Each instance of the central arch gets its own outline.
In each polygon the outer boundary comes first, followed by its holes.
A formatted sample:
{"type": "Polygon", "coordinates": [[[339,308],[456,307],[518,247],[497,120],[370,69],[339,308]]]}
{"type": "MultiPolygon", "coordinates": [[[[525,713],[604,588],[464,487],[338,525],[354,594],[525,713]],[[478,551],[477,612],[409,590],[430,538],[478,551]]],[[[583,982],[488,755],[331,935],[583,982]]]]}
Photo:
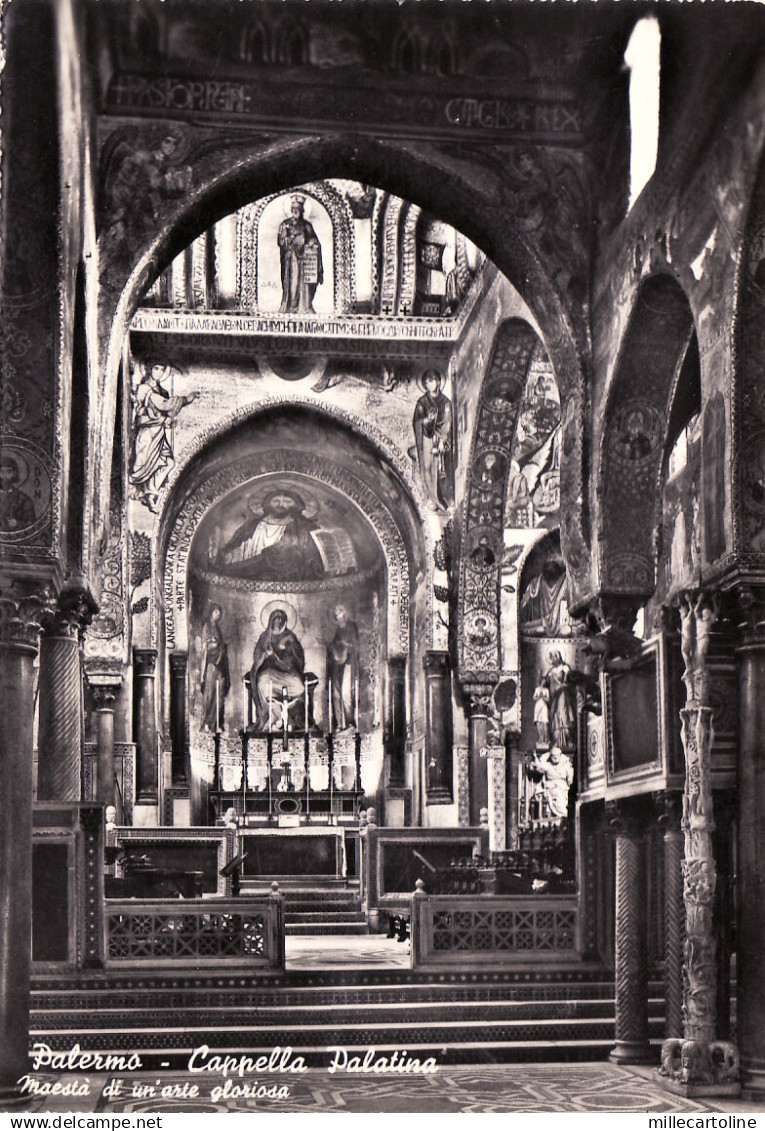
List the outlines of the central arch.
{"type": "MultiPolygon", "coordinates": [[[[584,378],[573,322],[538,254],[523,231],[498,173],[486,168],[486,177],[476,178],[474,167],[435,148],[348,135],[326,139],[292,137],[263,145],[258,149],[240,142],[206,148],[192,167],[192,186],[182,201],[165,202],[152,236],[131,246],[129,260],[123,269],[123,284],[113,291],[113,301],[102,306],[99,335],[103,358],[104,389],[103,414],[109,420],[115,411],[117,381],[125,333],[146,287],[183,247],[218,219],[255,199],[324,177],[349,177],[393,192],[442,217],[483,249],[520,292],[538,321],[559,381],[565,406],[563,444],[569,469],[564,482],[566,523],[562,539],[575,586],[584,592],[589,581],[583,482],[584,378]]],[[[111,454],[107,444],[95,453],[94,474],[98,482],[108,481],[111,454]]],[[[104,530],[107,500],[96,492],[98,510],[90,525],[94,531],[104,530]]]]}

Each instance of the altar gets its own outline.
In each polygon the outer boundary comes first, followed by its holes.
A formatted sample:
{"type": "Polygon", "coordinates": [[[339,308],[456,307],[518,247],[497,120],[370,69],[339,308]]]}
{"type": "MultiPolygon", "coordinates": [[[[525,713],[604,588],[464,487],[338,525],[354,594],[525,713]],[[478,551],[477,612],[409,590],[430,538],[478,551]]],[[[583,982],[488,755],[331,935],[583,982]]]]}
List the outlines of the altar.
{"type": "Polygon", "coordinates": [[[276,823],[279,827],[293,827],[315,823],[331,825],[341,822],[357,823],[365,793],[362,781],[362,736],[357,730],[325,735],[313,733],[257,736],[244,729],[240,734],[241,761],[238,767],[224,766],[220,758],[220,741],[216,734],[213,786],[208,792],[213,818],[221,821],[232,808],[240,826],[276,823]]]}
{"type": "Polygon", "coordinates": [[[278,830],[249,828],[239,834],[239,852],[245,855],[242,872],[243,878],[297,877],[304,876],[327,878],[344,878],[347,873],[345,831],[343,827],[312,827],[282,828],[278,830]]]}

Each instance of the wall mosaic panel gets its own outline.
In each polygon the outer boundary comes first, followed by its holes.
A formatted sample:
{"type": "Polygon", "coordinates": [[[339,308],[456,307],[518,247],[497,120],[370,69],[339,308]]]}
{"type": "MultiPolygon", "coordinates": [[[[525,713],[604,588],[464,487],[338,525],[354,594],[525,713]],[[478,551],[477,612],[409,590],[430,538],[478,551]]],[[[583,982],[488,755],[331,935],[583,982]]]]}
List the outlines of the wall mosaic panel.
{"type": "Polygon", "coordinates": [[[659,488],[671,395],[693,333],[693,320],[687,298],[672,276],[660,274],[647,279],[642,285],[621,346],[621,353],[609,398],[601,454],[600,482],[602,494],[601,587],[605,592],[650,596],[655,586],[656,529],[659,516],[659,488]]]}
{"type": "Polygon", "coordinates": [[[519,408],[526,386],[527,372],[539,339],[532,327],[522,319],[508,319],[497,332],[478,404],[464,508],[458,602],[458,672],[462,683],[496,683],[501,671],[499,608],[505,508],[510,461],[519,408]]]}
{"type": "MultiPolygon", "coordinates": [[[[347,314],[353,311],[355,303],[355,258],[351,212],[347,201],[333,186],[321,181],[301,185],[296,191],[319,202],[327,211],[332,222],[334,279],[333,283],[334,309],[337,314],[347,314]]],[[[257,276],[259,224],[265,208],[284,193],[270,195],[242,209],[238,215],[237,232],[237,290],[240,308],[254,311],[258,309],[258,295],[257,276]]]]}

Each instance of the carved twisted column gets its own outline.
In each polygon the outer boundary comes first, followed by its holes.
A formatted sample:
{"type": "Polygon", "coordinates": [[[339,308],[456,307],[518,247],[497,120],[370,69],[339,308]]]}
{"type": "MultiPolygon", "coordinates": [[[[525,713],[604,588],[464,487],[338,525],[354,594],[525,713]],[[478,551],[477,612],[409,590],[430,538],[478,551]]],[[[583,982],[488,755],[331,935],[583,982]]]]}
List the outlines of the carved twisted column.
{"type": "Polygon", "coordinates": [[[765,589],[742,588],[739,592],[740,645],[737,650],[739,673],[738,838],[738,922],[737,926],[738,1034],[741,1056],[741,1081],[744,1097],[761,1101],[765,1098],[765,950],[761,927],[765,919],[765,885],[762,878],[765,865],[765,589]]]}
{"type": "Polygon", "coordinates": [[[451,677],[448,652],[438,651],[428,651],[424,658],[426,705],[426,795],[429,804],[450,804],[453,800],[453,739],[451,677]]]}
{"type": "Polygon", "coordinates": [[[664,986],[666,1009],[666,1032],[669,1037],[681,1032],[683,1023],[683,968],[685,925],[685,908],[683,896],[683,837],[680,825],[681,804],[677,794],[668,794],[663,796],[663,812],[659,820],[664,824],[664,880],[665,912],[664,975],[664,986]]]}
{"type": "Polygon", "coordinates": [[[685,930],[683,977],[683,1040],[674,1037],[664,1042],[659,1077],[669,1089],[687,1096],[738,1092],[737,1053],[727,1042],[715,1042],[717,984],[716,943],[713,916],[716,881],[716,870],[713,842],[714,829],[711,774],[712,709],[709,705],[707,655],[718,608],[716,596],[703,593],[684,594],[680,607],[686,705],[680,712],[682,741],[685,755],[685,778],[682,809],[683,855],[682,865],[685,930]]]}
{"type": "Polygon", "coordinates": [[[488,758],[481,757],[481,753],[488,745],[488,721],[491,704],[491,693],[492,689],[490,685],[471,685],[465,688],[468,695],[467,711],[469,728],[469,817],[471,825],[476,826],[480,823],[481,810],[488,808],[489,798],[488,776],[490,769],[488,758]]]}
{"type": "Polygon", "coordinates": [[[53,611],[52,593],[24,591],[17,585],[0,589],[0,683],[5,706],[0,712],[0,797],[2,804],[0,827],[0,1031],[0,1110],[22,1100],[15,1083],[28,1069],[31,942],[32,868],[32,790],[34,690],[34,666],[42,620],[53,611]]]}
{"type": "Polygon", "coordinates": [[[406,656],[389,657],[387,668],[387,685],[385,731],[385,752],[389,767],[388,786],[401,787],[405,786],[405,755],[407,735],[406,656]]]}
{"type": "Polygon", "coordinates": [[[96,716],[97,766],[96,799],[107,806],[113,806],[115,802],[114,741],[114,704],[122,684],[122,678],[111,674],[88,673],[88,683],[93,701],[96,716]]]}
{"type": "Polygon", "coordinates": [[[81,797],[83,727],[84,723],[82,654],[81,648],[84,629],[90,622],[97,607],[84,588],[68,588],[59,595],[57,611],[46,620],[40,646],[38,760],[37,798],[42,801],[56,800],[79,801],[81,797]]]}
{"type": "Polygon", "coordinates": [[[155,674],[157,651],[153,649],[133,649],[133,680],[134,706],[133,725],[137,759],[137,805],[158,805],[158,769],[157,726],[155,696],[155,674]]]}
{"type": "Polygon", "coordinates": [[[648,1004],[645,926],[645,851],[642,826],[637,819],[617,810],[611,823],[616,845],[616,874],[615,1027],[616,1044],[609,1058],[618,1063],[646,1063],[653,1060],[648,1037],[648,1004]]]}

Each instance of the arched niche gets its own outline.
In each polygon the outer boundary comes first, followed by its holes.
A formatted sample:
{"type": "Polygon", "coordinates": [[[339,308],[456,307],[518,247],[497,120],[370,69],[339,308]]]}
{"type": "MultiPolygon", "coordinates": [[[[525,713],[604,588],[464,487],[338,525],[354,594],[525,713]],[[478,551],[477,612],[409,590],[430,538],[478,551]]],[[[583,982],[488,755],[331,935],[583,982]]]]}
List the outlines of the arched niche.
{"type": "Polygon", "coordinates": [[[478,403],[463,511],[458,600],[458,672],[463,685],[493,685],[499,679],[502,666],[500,627],[500,587],[504,548],[505,513],[512,454],[519,411],[527,385],[529,368],[539,341],[536,331],[525,320],[514,318],[503,322],[495,336],[478,403]]]}
{"type": "MultiPolygon", "coordinates": [[[[156,580],[150,632],[154,646],[162,644],[169,650],[188,649],[187,590],[192,539],[214,504],[247,484],[278,474],[293,477],[338,491],[362,514],[377,537],[387,572],[386,616],[388,655],[407,655],[410,647],[410,604],[414,594],[418,602],[418,630],[426,629],[426,641],[432,628],[432,548],[428,544],[427,528],[413,494],[392,462],[363,434],[361,420],[358,431],[328,412],[318,412],[316,406],[285,399],[239,414],[199,440],[194,454],[177,470],[160,501],[153,575],[156,580]]],[[[272,581],[275,593],[279,582],[272,581]]]]}
{"type": "MultiPolygon", "coordinates": [[[[281,193],[272,194],[244,207],[238,214],[237,235],[238,252],[237,259],[239,275],[237,286],[240,307],[249,310],[278,310],[279,303],[262,305],[263,295],[259,277],[264,264],[262,239],[276,240],[272,214],[282,208],[287,210],[278,216],[276,227],[288,212],[291,195],[298,193],[307,199],[306,219],[313,224],[322,245],[325,283],[331,287],[331,307],[326,313],[348,314],[355,306],[355,259],[350,208],[344,197],[332,186],[318,180],[281,193]],[[326,225],[312,214],[312,208],[328,220],[326,225]],[[330,233],[331,247],[323,236],[328,228],[330,233]]],[[[275,254],[278,275],[278,248],[275,254]]],[[[317,313],[323,312],[316,306],[317,313]]]]}
{"type": "MultiPolygon", "coordinates": [[[[359,730],[368,733],[380,726],[383,706],[384,664],[390,646],[402,648],[400,615],[389,640],[386,625],[389,592],[408,582],[408,572],[387,553],[362,505],[369,500],[351,500],[341,470],[324,462],[294,460],[244,481],[216,499],[196,526],[188,553],[186,593],[189,712],[193,739],[206,725],[212,730],[218,703],[211,699],[213,687],[205,678],[204,648],[213,614],[226,649],[225,670],[230,686],[220,713],[223,729],[234,732],[255,718],[243,678],[251,670],[254,652],[275,613],[281,610],[304,658],[304,671],[316,679],[310,694],[310,717],[327,732],[351,716],[359,730]],[[335,671],[335,709],[330,720],[331,670],[328,649],[338,632],[338,615],[356,638],[354,672],[347,665],[335,671]],[[281,533],[279,521],[287,518],[287,528],[281,533]]],[[[213,477],[216,491],[222,479],[213,477]]]]}
{"type": "Polygon", "coordinates": [[[688,300],[676,280],[666,273],[649,277],[642,283],[623,340],[607,404],[600,459],[601,534],[600,539],[600,589],[606,594],[627,594],[645,598],[653,593],[656,581],[657,526],[660,519],[661,472],[666,443],[670,404],[687,354],[695,339],[694,323],[688,300]]]}

